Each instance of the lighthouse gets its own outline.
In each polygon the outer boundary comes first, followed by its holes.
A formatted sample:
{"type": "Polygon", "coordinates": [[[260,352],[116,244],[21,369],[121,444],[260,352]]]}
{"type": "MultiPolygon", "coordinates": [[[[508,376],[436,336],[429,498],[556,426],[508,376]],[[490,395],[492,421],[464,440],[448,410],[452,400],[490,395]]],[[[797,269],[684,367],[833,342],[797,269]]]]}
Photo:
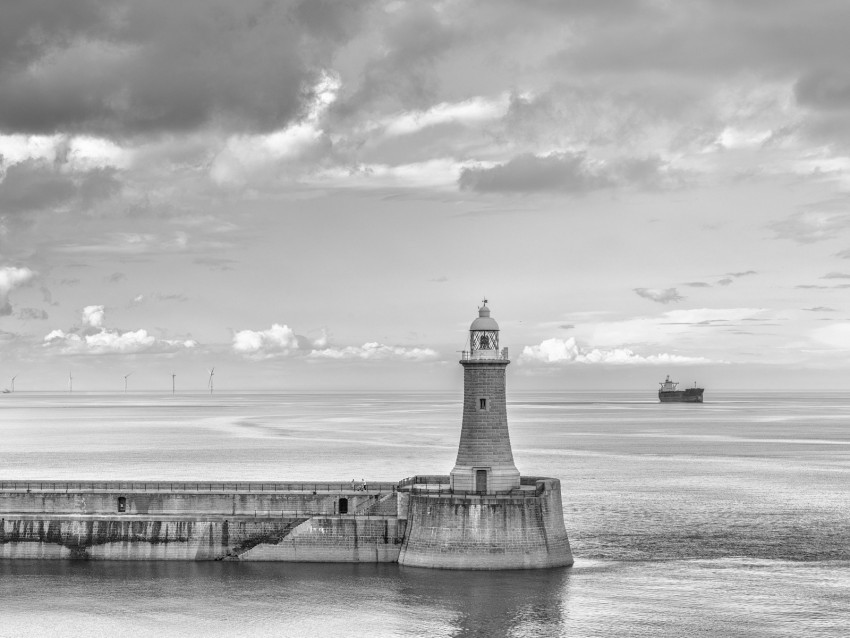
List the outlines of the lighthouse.
{"type": "Polygon", "coordinates": [[[399,524],[404,530],[398,561],[401,565],[447,569],[489,570],[563,567],[574,564],[564,520],[559,479],[538,476],[520,476],[513,459],[506,413],[506,369],[510,362],[507,348],[500,348],[500,332],[485,299],[469,329],[468,349],[463,352],[460,362],[464,370],[464,395],[460,439],[455,466],[448,476],[426,475],[406,479],[398,490],[399,524]]]}
{"type": "Polygon", "coordinates": [[[463,352],[460,362],[464,369],[464,397],[461,433],[456,463],[450,474],[451,490],[475,492],[483,494],[513,490],[520,487],[520,474],[514,463],[509,434],[506,409],[506,369],[510,362],[507,348],[499,348],[499,327],[484,299],[477,318],[472,322],[469,331],[468,349],[463,352]]]}

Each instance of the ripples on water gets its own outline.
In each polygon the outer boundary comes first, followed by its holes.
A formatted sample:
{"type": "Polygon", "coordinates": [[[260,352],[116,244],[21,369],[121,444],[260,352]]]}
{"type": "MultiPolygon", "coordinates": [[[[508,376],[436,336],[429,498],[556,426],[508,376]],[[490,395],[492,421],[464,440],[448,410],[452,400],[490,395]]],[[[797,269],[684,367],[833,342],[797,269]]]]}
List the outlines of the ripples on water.
{"type": "MultiPolygon", "coordinates": [[[[845,636],[850,618],[850,498],[850,399],[838,394],[715,395],[704,405],[659,405],[638,394],[516,394],[508,412],[517,464],[523,473],[561,478],[566,520],[577,562],[571,570],[477,574],[367,565],[0,562],[0,636],[167,635],[232,636],[845,636]]],[[[235,395],[158,397],[150,395],[36,395],[19,393],[0,399],[0,478],[59,479],[394,480],[417,473],[447,473],[454,463],[460,423],[460,395],[235,395]]]]}

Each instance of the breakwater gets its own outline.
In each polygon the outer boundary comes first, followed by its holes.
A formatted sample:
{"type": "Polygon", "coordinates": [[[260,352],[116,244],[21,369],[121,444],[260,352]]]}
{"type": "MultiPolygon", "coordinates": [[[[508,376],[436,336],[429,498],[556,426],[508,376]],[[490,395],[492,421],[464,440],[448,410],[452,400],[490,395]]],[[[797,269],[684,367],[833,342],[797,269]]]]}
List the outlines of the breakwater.
{"type": "Polygon", "coordinates": [[[490,569],[553,566],[565,563],[569,547],[560,512],[560,492],[557,480],[524,477],[518,489],[486,495],[451,490],[448,476],[417,476],[397,482],[275,483],[167,482],[94,482],[0,481],[0,559],[148,560],[221,560],[329,562],[400,562],[408,565],[449,568],[490,569]]]}

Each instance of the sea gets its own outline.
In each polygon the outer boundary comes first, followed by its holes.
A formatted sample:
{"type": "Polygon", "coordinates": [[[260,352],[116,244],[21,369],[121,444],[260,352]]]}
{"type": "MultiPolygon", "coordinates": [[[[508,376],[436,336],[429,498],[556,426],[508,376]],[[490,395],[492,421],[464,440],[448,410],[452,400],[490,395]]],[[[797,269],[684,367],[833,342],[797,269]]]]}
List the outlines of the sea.
{"type": "MultiPolygon", "coordinates": [[[[523,475],[556,477],[561,481],[565,521],[576,562],[572,568],[522,572],[455,572],[370,564],[0,561],[0,637],[146,636],[391,637],[511,637],[850,636],[850,392],[706,392],[705,404],[659,404],[653,392],[593,392],[509,393],[508,414],[515,460],[523,475]]],[[[18,392],[0,395],[0,479],[64,480],[68,479],[280,481],[397,480],[417,474],[448,474],[454,464],[461,423],[461,393],[382,393],[50,394],[18,392]]]]}

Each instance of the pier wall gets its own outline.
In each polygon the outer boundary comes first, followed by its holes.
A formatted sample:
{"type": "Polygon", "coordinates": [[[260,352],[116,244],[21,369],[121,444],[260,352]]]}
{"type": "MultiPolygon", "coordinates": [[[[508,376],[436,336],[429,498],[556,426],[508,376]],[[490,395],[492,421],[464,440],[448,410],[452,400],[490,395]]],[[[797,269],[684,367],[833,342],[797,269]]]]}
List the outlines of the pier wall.
{"type": "Polygon", "coordinates": [[[406,510],[399,516],[399,501],[395,483],[279,484],[240,485],[213,483],[92,483],[6,482],[0,484],[0,558],[151,560],[246,560],[328,562],[396,562],[404,530],[406,510]]]}
{"type": "Polygon", "coordinates": [[[180,560],[227,560],[333,562],[398,562],[405,565],[451,569],[519,569],[572,565],[572,557],[563,520],[559,480],[523,477],[521,488],[497,494],[480,494],[452,491],[448,475],[409,478],[399,483],[273,484],[248,485],[169,483],[50,483],[0,482],[0,559],[180,560]]]}
{"type": "Polygon", "coordinates": [[[573,559],[563,519],[559,480],[554,479],[534,479],[535,490],[501,495],[446,494],[414,490],[409,497],[407,528],[399,558],[399,564],[431,568],[479,570],[543,568],[573,565],[573,559]]]}
{"type": "Polygon", "coordinates": [[[192,518],[106,517],[0,515],[0,559],[163,560],[227,560],[311,562],[396,562],[404,527],[397,519],[388,517],[320,516],[305,518],[237,518],[214,520],[203,517],[192,518]]]}

